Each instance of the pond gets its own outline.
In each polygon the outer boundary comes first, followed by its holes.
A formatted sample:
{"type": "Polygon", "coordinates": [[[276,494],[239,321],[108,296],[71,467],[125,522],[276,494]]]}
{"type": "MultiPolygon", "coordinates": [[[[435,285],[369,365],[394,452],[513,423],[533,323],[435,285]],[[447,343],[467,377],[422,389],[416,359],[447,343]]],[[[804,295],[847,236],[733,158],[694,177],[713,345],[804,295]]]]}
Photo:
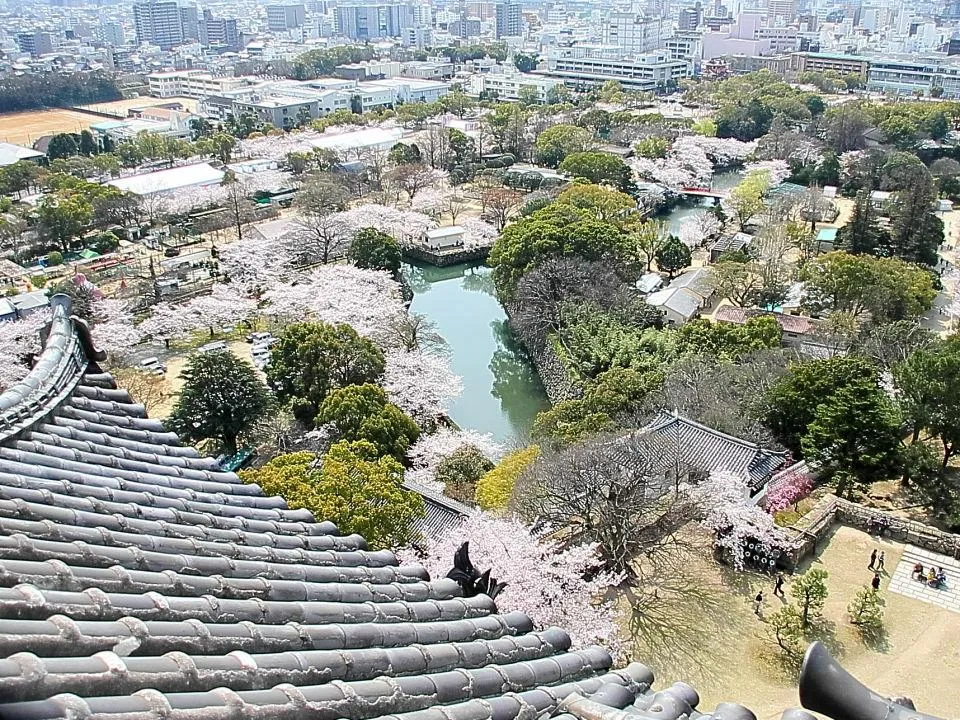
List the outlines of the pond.
{"type": "MultiPolygon", "coordinates": [[[[545,391],[529,359],[511,335],[503,309],[496,298],[490,269],[483,265],[466,264],[440,268],[420,264],[405,266],[404,272],[414,292],[411,311],[425,316],[435,323],[437,332],[447,340],[453,371],[462,378],[463,392],[451,408],[450,417],[462,428],[488,433],[501,442],[523,441],[528,437],[536,413],[550,406],[545,391]]],[[[710,206],[706,204],[680,203],[662,216],[672,233],[676,233],[682,220],[710,206]]],[[[738,172],[725,172],[715,175],[713,187],[728,190],[740,181],[738,172]]]]}
{"type": "Polygon", "coordinates": [[[406,266],[404,271],[414,293],[410,312],[420,313],[435,323],[436,329],[447,341],[453,371],[462,378],[463,392],[451,408],[450,416],[460,427],[490,434],[497,440],[511,445],[514,440],[522,442],[527,436],[537,413],[550,406],[545,391],[530,361],[511,335],[503,309],[496,298],[490,269],[486,266],[465,264],[441,268],[425,265],[406,266]]]}
{"type": "MultiPolygon", "coordinates": [[[[681,224],[686,218],[696,215],[709,208],[713,205],[713,201],[706,198],[699,200],[690,200],[684,201],[674,206],[657,218],[666,222],[668,232],[674,235],[678,235],[681,224]]],[[[715,174],[711,187],[715,190],[729,190],[738,184],[744,177],[737,171],[725,171],[715,174]]]]}

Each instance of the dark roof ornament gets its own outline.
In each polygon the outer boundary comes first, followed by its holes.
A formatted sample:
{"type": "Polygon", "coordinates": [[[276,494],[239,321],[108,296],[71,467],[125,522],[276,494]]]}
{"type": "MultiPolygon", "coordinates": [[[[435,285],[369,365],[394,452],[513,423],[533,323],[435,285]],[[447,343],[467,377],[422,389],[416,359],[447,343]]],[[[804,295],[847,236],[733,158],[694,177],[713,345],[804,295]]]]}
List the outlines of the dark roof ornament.
{"type": "MultiPolygon", "coordinates": [[[[810,645],[805,654],[799,684],[800,703],[806,709],[823,714],[835,720],[941,720],[935,716],[917,712],[908,698],[886,698],[869,689],[843,668],[820,641],[810,645]]],[[[789,709],[784,715],[784,720],[800,720],[799,716],[809,714],[789,709]]]]}
{"type": "Polygon", "coordinates": [[[454,567],[446,576],[457,582],[463,590],[465,597],[473,597],[480,594],[484,594],[494,600],[506,584],[490,577],[491,568],[481,573],[473,566],[469,556],[469,541],[462,544],[456,552],[454,558],[454,567]]]}

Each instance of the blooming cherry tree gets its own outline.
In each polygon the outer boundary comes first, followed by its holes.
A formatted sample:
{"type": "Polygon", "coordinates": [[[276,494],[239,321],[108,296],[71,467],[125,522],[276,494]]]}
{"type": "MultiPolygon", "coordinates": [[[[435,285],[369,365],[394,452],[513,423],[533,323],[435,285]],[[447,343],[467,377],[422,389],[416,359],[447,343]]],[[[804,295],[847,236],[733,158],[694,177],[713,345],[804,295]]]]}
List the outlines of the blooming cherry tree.
{"type": "Polygon", "coordinates": [[[742,569],[745,559],[745,548],[751,542],[768,551],[781,547],[786,543],[786,536],[775,524],[771,516],[749,500],[749,489],[745,479],[732,472],[721,470],[711,473],[709,479],[689,490],[699,500],[703,509],[702,523],[715,533],[715,544],[726,551],[734,567],[742,569]]]}
{"type": "Polygon", "coordinates": [[[716,236],[721,231],[721,224],[717,216],[709,211],[705,211],[684,219],[681,223],[678,232],[679,240],[692,249],[700,247],[705,239],[716,236]]]}
{"type": "Polygon", "coordinates": [[[450,404],[462,393],[462,379],[452,372],[447,358],[431,353],[419,351],[407,352],[400,349],[386,352],[386,363],[382,384],[392,402],[399,407],[422,428],[432,428],[438,419],[447,414],[450,404]]]}
{"type": "Polygon", "coordinates": [[[525,612],[539,629],[561,627],[569,633],[574,649],[600,643],[621,660],[625,658],[627,644],[614,602],[602,598],[606,590],[620,582],[617,576],[602,574],[586,579],[590,570],[599,564],[595,546],[583,545],[561,550],[556,543],[538,535],[516,518],[498,518],[478,512],[453,529],[436,538],[428,538],[423,555],[411,550],[401,553],[404,561],[423,564],[433,577],[442,577],[452,568],[454,554],[463,541],[470,541],[470,559],[476,568],[491,569],[496,580],[507,583],[496,601],[502,608],[525,612]]]}
{"type": "Polygon", "coordinates": [[[497,239],[499,234],[493,225],[477,218],[467,218],[458,224],[464,229],[464,249],[471,249],[485,247],[491,247],[497,239]]]}
{"type": "Polygon", "coordinates": [[[428,215],[421,212],[400,209],[384,205],[374,204],[365,204],[329,216],[331,221],[342,227],[344,232],[351,236],[357,231],[363,228],[372,227],[393,237],[402,245],[409,245],[419,240],[425,231],[436,227],[437,223],[428,215]]]}
{"type": "Polygon", "coordinates": [[[749,163],[740,171],[742,175],[747,176],[754,172],[766,172],[768,176],[770,186],[775,187],[783,183],[792,174],[788,163],[784,160],[767,160],[749,163]]]}
{"type": "Polygon", "coordinates": [[[444,426],[429,434],[423,433],[406,453],[412,467],[406,472],[405,477],[441,493],[445,490],[443,484],[437,481],[435,473],[440,463],[461,448],[469,446],[476,448],[491,462],[499,462],[505,453],[505,448],[494,440],[492,435],[471,430],[456,430],[444,426]]]}
{"type": "Polygon", "coordinates": [[[767,489],[764,506],[767,512],[772,515],[787,509],[792,506],[796,506],[799,501],[809,496],[813,489],[813,482],[808,472],[797,470],[789,473],[775,482],[767,489]]]}
{"type": "Polygon", "coordinates": [[[92,336],[95,347],[115,357],[122,358],[131,352],[135,346],[144,339],[144,332],[136,323],[126,301],[111,299],[99,299],[92,304],[92,336]]]}
{"type": "Polygon", "coordinates": [[[30,371],[29,357],[40,351],[41,347],[39,332],[51,320],[51,312],[45,309],[37,311],[22,319],[4,322],[0,322],[0,390],[4,390],[25,377],[30,371]]]}

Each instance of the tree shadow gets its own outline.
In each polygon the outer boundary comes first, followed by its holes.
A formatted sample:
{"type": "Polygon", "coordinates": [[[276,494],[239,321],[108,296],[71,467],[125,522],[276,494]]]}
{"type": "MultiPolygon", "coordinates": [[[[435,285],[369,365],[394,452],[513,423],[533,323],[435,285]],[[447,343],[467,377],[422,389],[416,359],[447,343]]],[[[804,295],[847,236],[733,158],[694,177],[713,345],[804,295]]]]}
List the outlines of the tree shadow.
{"type": "Polygon", "coordinates": [[[846,647],[842,641],[837,637],[837,626],[835,622],[822,617],[818,617],[812,621],[807,629],[805,636],[809,644],[815,641],[821,641],[834,657],[840,660],[844,657],[846,651],[846,647]]]}

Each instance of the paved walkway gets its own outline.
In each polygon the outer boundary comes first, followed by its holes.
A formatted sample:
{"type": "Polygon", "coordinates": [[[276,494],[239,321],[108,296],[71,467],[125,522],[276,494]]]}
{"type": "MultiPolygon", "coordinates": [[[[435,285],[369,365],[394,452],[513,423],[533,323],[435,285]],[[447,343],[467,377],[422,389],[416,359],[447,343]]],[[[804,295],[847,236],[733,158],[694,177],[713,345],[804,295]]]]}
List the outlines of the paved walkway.
{"type": "Polygon", "coordinates": [[[902,557],[891,578],[889,587],[890,591],[936,605],[960,613],[960,562],[950,557],[910,545],[905,545],[902,557]],[[936,589],[911,577],[914,566],[918,561],[923,565],[926,571],[931,565],[944,568],[947,578],[946,588],[936,589]]]}

